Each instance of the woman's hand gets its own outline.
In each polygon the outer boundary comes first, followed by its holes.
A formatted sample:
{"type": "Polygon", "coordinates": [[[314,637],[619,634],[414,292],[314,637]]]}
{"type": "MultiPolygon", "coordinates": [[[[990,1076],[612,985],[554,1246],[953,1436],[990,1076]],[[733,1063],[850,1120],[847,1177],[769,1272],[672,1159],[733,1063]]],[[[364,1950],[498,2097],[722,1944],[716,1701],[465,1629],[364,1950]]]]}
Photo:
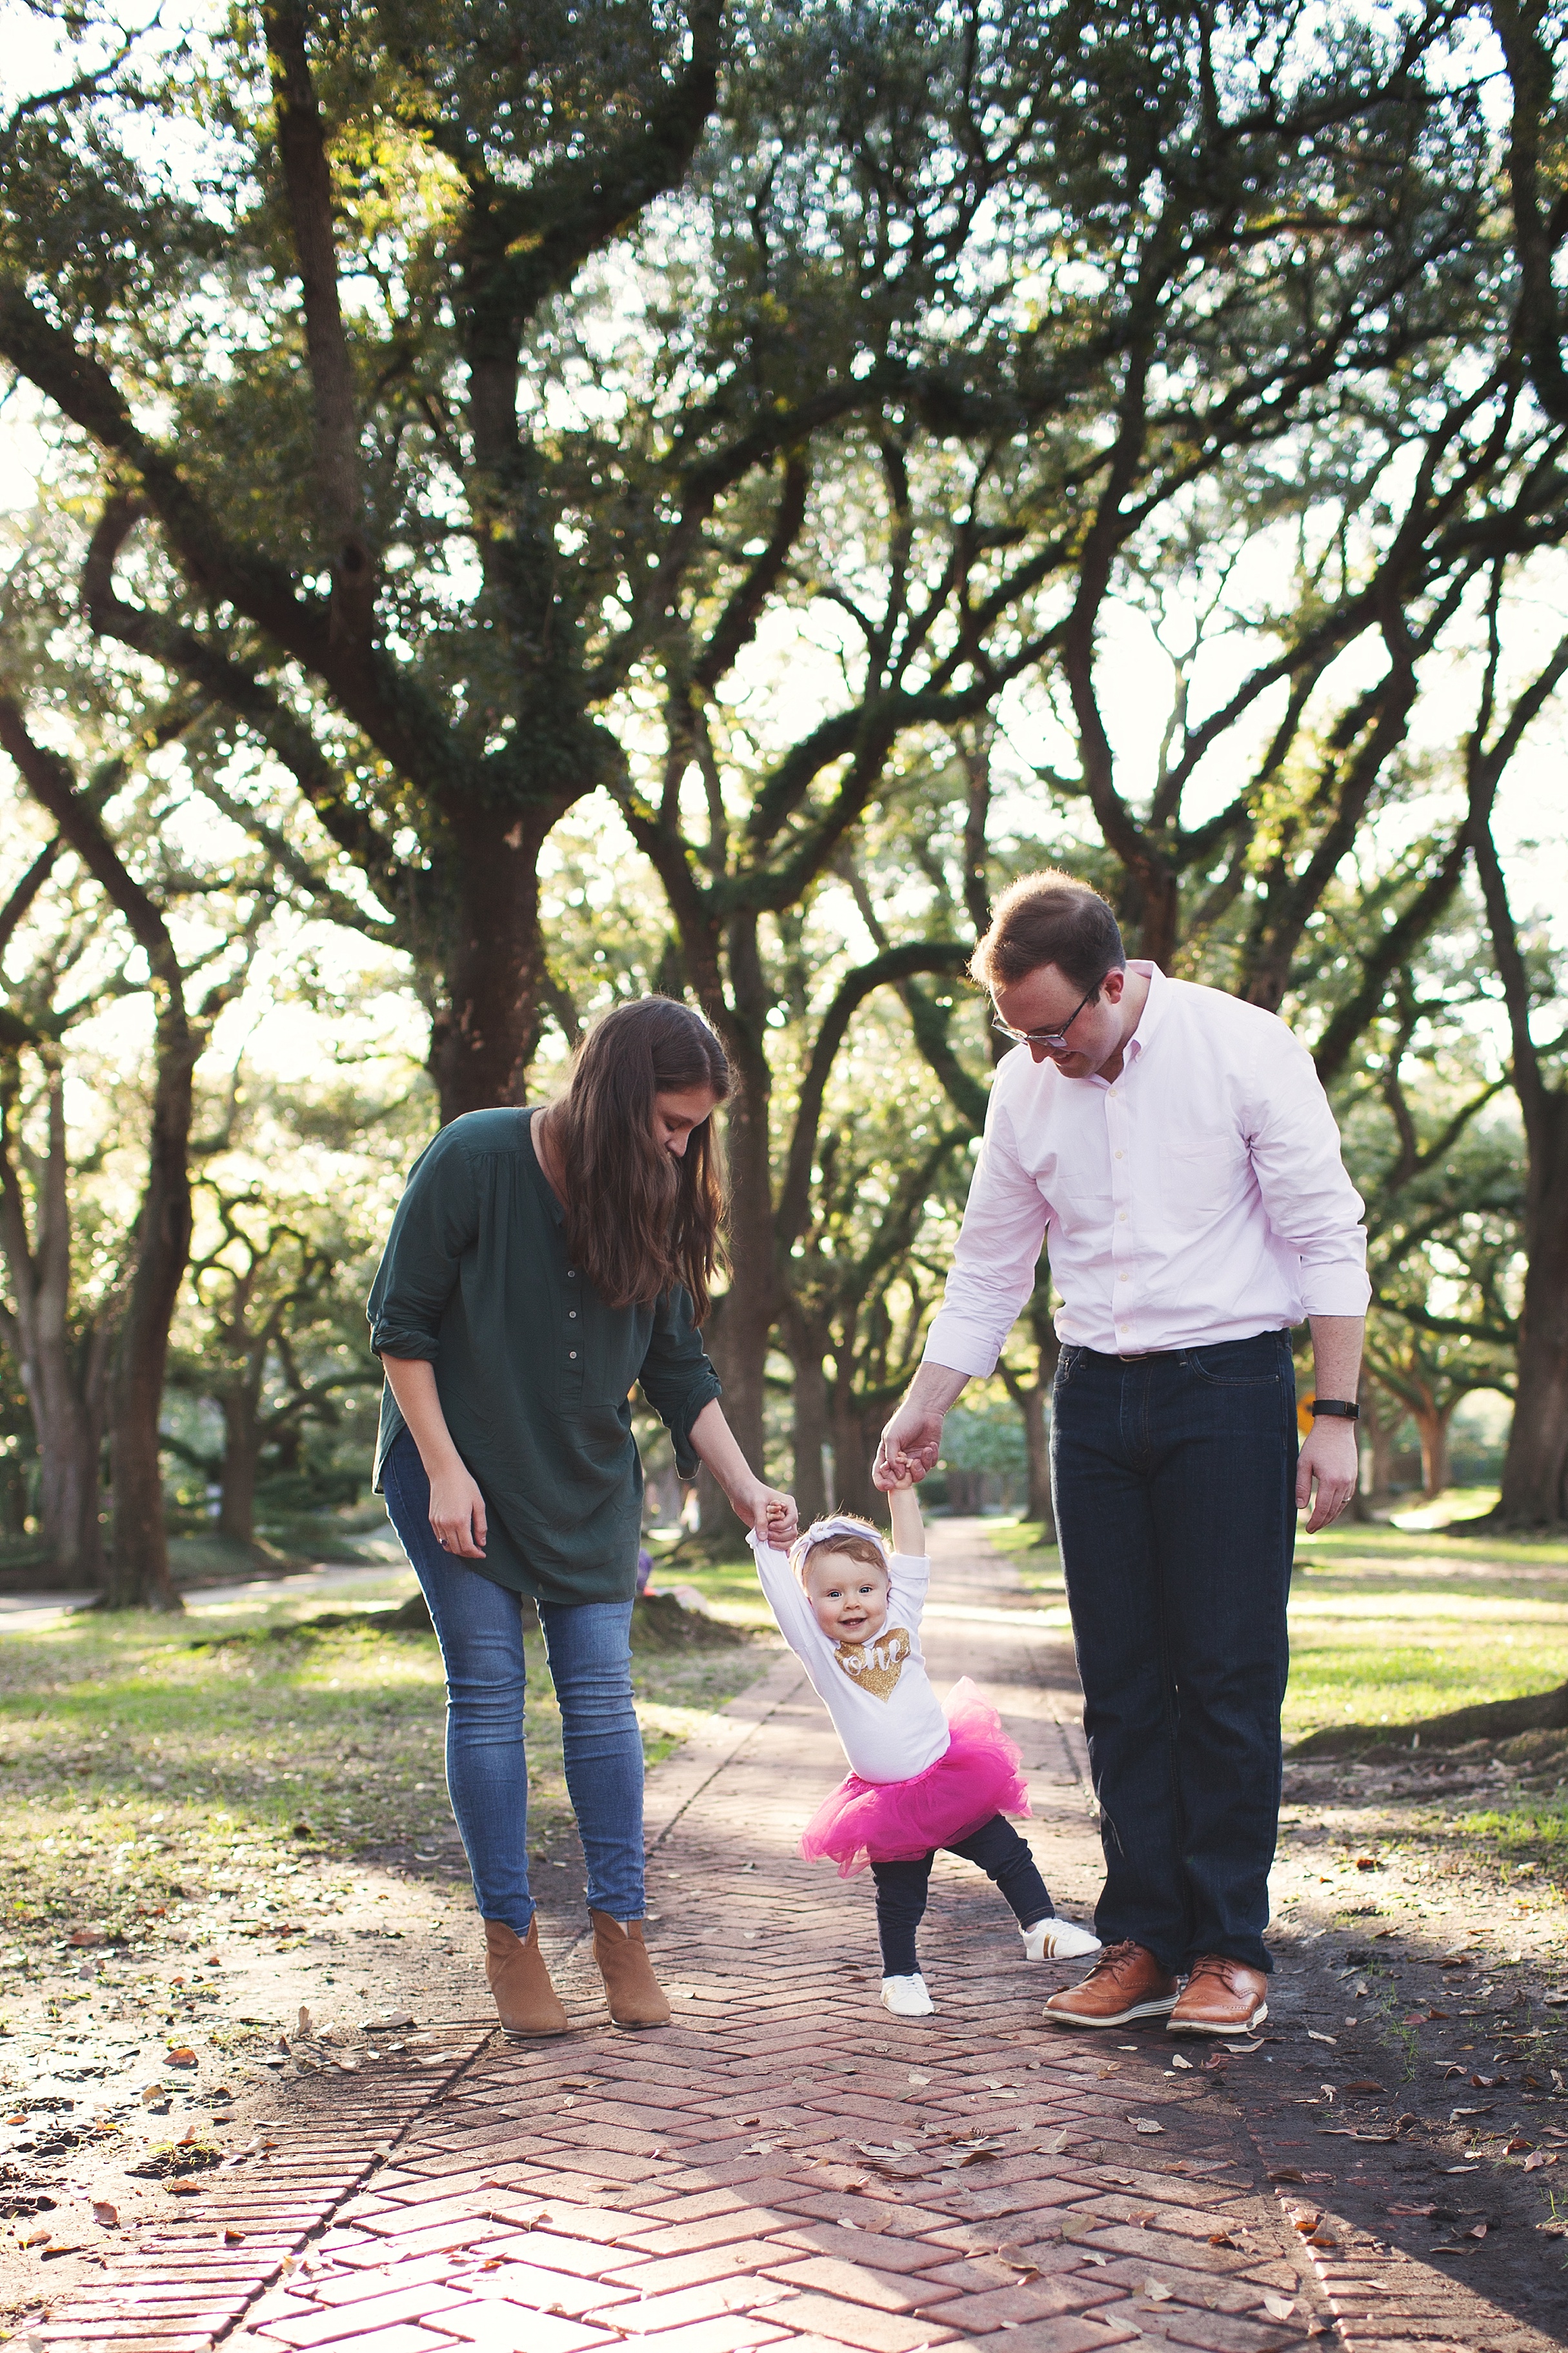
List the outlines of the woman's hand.
{"type": "Polygon", "coordinates": [[[794,1497],[770,1488],[759,1481],[751,1481],[728,1491],[730,1503],[739,1517],[754,1532],[760,1540],[780,1550],[788,1547],[798,1532],[798,1512],[794,1497]]]}
{"type": "Polygon", "coordinates": [[[485,1556],[487,1520],[484,1500],[477,1484],[460,1461],[431,1480],[428,1522],[444,1550],[458,1558],[482,1559],[485,1556]]]}

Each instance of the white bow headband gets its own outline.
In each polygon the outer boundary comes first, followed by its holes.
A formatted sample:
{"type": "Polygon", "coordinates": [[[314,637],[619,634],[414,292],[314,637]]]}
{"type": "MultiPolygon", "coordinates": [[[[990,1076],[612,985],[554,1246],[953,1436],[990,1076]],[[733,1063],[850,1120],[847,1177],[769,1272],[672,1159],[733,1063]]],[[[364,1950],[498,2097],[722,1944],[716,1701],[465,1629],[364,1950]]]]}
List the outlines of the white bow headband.
{"type": "Polygon", "coordinates": [[[879,1532],[873,1526],[858,1518],[843,1514],[831,1514],[816,1521],[799,1535],[792,1550],[792,1557],[798,1562],[812,1549],[828,1543],[835,1537],[848,1537],[874,1541],[882,1554],[885,1567],[889,1562],[888,1548],[879,1532]]]}

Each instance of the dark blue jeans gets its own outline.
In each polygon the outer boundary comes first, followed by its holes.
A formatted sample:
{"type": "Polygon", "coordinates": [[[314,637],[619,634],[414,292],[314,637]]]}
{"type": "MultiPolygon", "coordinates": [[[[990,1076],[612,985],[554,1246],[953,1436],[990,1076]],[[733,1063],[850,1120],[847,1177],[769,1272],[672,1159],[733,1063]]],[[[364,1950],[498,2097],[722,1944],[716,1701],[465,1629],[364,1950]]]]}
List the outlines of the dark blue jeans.
{"type": "MultiPolygon", "coordinates": [[[[534,1909],[527,1865],[528,1782],[524,1735],[525,1660],[521,1597],[442,1550],[428,1523],[429,1486],[416,1444],[405,1430],[387,1451],[383,1476],[389,1515],[425,1592],[441,1649],[447,1689],[447,1763],[448,1794],[468,1856],[480,1915],[526,1936],[534,1909]]],[[[633,1697],[629,1638],[633,1604],[630,1600],[539,1607],[547,1659],[561,1710],[565,1776],[587,1866],[587,1904],[623,1920],[644,1916],[643,1752],[633,1697]]]]}
{"type": "Polygon", "coordinates": [[[1287,1604],[1294,1537],[1297,1438],[1289,1335],[1274,1333],[1131,1362],[1064,1345],[1053,1392],[1053,1489],[1107,1873],[1095,1926],[1104,1944],[1134,1939],[1174,1973],[1211,1951],[1267,1971],[1268,1876],[1276,1845],[1281,1778],[1280,1714],[1288,1673],[1287,1604]]]}

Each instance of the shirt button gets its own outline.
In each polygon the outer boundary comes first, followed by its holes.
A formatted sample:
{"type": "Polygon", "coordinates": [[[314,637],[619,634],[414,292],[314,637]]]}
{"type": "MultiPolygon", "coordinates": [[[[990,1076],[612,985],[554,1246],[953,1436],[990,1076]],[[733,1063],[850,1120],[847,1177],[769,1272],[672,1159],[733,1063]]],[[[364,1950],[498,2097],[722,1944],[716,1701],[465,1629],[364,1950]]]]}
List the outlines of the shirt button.
{"type": "Polygon", "coordinates": [[[569,1360],[575,1361],[577,1355],[575,1350],[568,1351],[569,1356],[569,1360]]]}
{"type": "Polygon", "coordinates": [[[1124,1283],[1129,1281],[1129,1275],[1125,1272],[1121,1272],[1118,1278],[1119,1282],[1124,1283]]]}
{"type": "Polygon", "coordinates": [[[1118,1217],[1118,1222],[1126,1222],[1128,1213],[1124,1212],[1119,1212],[1118,1217]]]}
{"type": "Polygon", "coordinates": [[[1120,1161],[1124,1155],[1122,1149],[1118,1148],[1115,1153],[1115,1157],[1120,1161]]]}
{"type": "Polygon", "coordinates": [[[568,1311],[569,1316],[569,1320],[577,1320],[577,1311],[568,1311]]]}

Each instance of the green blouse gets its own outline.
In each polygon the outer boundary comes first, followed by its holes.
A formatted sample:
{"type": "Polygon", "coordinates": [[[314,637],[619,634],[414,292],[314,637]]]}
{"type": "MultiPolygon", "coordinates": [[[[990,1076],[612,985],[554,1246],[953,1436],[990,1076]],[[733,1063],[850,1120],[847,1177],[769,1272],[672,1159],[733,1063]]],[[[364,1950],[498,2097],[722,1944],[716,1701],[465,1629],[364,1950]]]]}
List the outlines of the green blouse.
{"type": "MultiPolygon", "coordinates": [[[[467,1113],[442,1129],[413,1166],[369,1298],[372,1345],[378,1355],[431,1361],[448,1430],[487,1503],[486,1559],[469,1565],[494,1582],[552,1604],[631,1599],[640,1534],[642,1469],[631,1429],[630,1393],[637,1383],[670,1430],[680,1475],[695,1474],[690,1428],[721,1388],[693,1323],[689,1295],[679,1286],[657,1305],[609,1309],[567,1255],[562,1208],[539,1164],[530,1129],[533,1112],[508,1107],[467,1113]]],[[[387,1450],[405,1426],[388,1386],[384,1392],[375,1467],[376,1492],[387,1450]]]]}

